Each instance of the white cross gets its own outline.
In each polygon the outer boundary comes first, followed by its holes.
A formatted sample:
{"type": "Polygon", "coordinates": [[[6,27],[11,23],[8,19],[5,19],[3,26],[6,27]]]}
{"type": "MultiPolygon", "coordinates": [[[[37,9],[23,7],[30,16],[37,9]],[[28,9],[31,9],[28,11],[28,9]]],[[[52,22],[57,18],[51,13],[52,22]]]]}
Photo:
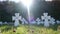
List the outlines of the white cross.
{"type": "Polygon", "coordinates": [[[4,24],[9,24],[6,22],[4,22],[4,24]]]}
{"type": "Polygon", "coordinates": [[[55,21],[58,23],[56,24],[60,24],[60,21],[59,20],[55,21]]]}
{"type": "Polygon", "coordinates": [[[14,26],[18,26],[19,24],[19,20],[21,20],[21,16],[19,16],[19,13],[15,13],[15,16],[12,16],[12,20],[14,20],[15,21],[14,26]]]}
{"type": "Polygon", "coordinates": [[[1,25],[4,23],[0,22],[0,26],[1,25]]]}
{"type": "Polygon", "coordinates": [[[44,20],[44,25],[45,27],[49,27],[49,21],[51,17],[47,15],[49,14],[47,13],[43,13],[44,16],[41,16],[41,19],[44,20]]]}
{"type": "Polygon", "coordinates": [[[36,21],[38,25],[42,22],[41,21],[38,17],[36,20],[36,21]]]}
{"type": "Polygon", "coordinates": [[[28,23],[23,17],[21,20],[22,24],[28,24],[28,23]]]}
{"type": "Polygon", "coordinates": [[[53,18],[50,19],[50,24],[54,25],[55,23],[55,19],[53,18]]]}

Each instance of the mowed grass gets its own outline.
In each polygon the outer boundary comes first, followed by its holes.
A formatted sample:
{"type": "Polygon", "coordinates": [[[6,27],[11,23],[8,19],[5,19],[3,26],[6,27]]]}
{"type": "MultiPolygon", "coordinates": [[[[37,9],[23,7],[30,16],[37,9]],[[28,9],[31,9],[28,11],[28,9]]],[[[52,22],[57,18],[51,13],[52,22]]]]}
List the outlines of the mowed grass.
{"type": "Polygon", "coordinates": [[[47,28],[42,26],[30,25],[21,25],[17,27],[5,25],[1,26],[0,27],[1,32],[0,33],[5,34],[60,34],[60,30],[54,30],[51,28],[47,28]],[[15,32],[13,32],[14,30],[15,28],[15,32]]]}

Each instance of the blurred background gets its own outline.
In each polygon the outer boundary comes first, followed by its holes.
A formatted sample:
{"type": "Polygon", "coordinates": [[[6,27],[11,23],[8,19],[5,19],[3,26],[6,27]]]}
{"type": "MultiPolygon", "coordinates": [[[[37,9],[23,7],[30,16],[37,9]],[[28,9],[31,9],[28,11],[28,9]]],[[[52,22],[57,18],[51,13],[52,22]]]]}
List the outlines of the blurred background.
{"type": "MultiPolygon", "coordinates": [[[[53,1],[49,0],[51,1],[43,0],[33,0],[33,3],[30,8],[30,12],[31,14],[35,19],[39,17],[40,19],[44,12],[50,13],[49,14],[50,16],[57,20],[60,20],[60,1],[58,0],[51,0],[53,1]]],[[[27,14],[28,16],[27,12],[27,8],[25,6],[24,8],[24,4],[23,6],[21,2],[17,2],[17,3],[13,1],[5,0],[6,1],[1,0],[0,3],[0,21],[1,21],[5,22],[3,21],[11,22],[12,20],[12,15],[13,17],[15,13],[20,13],[20,15],[26,19],[27,19],[27,14]]]]}

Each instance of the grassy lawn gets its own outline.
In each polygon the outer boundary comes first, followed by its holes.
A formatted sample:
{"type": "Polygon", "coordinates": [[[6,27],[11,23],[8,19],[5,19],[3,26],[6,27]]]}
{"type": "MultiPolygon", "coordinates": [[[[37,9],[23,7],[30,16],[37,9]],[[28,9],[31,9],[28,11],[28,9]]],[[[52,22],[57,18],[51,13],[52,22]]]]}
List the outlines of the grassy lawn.
{"type": "Polygon", "coordinates": [[[0,30],[3,32],[0,33],[5,34],[60,34],[60,30],[55,30],[51,28],[47,28],[42,26],[38,26],[32,25],[31,26],[27,25],[21,25],[17,27],[10,26],[4,25],[2,26],[0,26],[0,30]],[[15,28],[15,32],[13,32],[14,30],[15,28]]]}

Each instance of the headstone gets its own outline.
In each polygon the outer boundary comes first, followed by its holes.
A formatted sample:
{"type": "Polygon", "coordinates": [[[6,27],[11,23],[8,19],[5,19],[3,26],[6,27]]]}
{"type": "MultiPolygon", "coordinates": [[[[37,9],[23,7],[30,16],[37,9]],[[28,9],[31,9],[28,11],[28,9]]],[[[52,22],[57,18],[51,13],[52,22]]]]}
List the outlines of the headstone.
{"type": "Polygon", "coordinates": [[[41,24],[41,21],[38,17],[36,20],[37,25],[41,24]]]}
{"type": "Polygon", "coordinates": [[[58,23],[56,24],[60,24],[60,21],[59,20],[55,21],[58,23]]]}
{"type": "Polygon", "coordinates": [[[29,24],[33,24],[31,25],[36,24],[36,22],[34,16],[31,16],[29,20],[29,24]]]}
{"type": "Polygon", "coordinates": [[[44,16],[41,16],[41,19],[44,20],[44,25],[45,27],[49,27],[49,22],[50,16],[48,16],[48,13],[43,13],[44,16]]]}
{"type": "Polygon", "coordinates": [[[36,24],[36,21],[34,19],[33,22],[32,20],[30,24],[36,24]]]}
{"type": "Polygon", "coordinates": [[[9,24],[6,22],[4,22],[4,24],[9,24]]]}
{"type": "Polygon", "coordinates": [[[2,22],[0,22],[0,25],[2,25],[2,22]]]}
{"type": "Polygon", "coordinates": [[[28,24],[28,22],[23,18],[21,19],[22,23],[23,24],[28,24]]]}
{"type": "Polygon", "coordinates": [[[55,23],[55,19],[54,18],[50,18],[50,24],[54,25],[55,23]]]}
{"type": "Polygon", "coordinates": [[[16,21],[14,22],[14,26],[18,26],[19,24],[19,20],[21,20],[21,16],[19,16],[19,13],[15,13],[15,16],[12,16],[12,20],[16,21]]]}

